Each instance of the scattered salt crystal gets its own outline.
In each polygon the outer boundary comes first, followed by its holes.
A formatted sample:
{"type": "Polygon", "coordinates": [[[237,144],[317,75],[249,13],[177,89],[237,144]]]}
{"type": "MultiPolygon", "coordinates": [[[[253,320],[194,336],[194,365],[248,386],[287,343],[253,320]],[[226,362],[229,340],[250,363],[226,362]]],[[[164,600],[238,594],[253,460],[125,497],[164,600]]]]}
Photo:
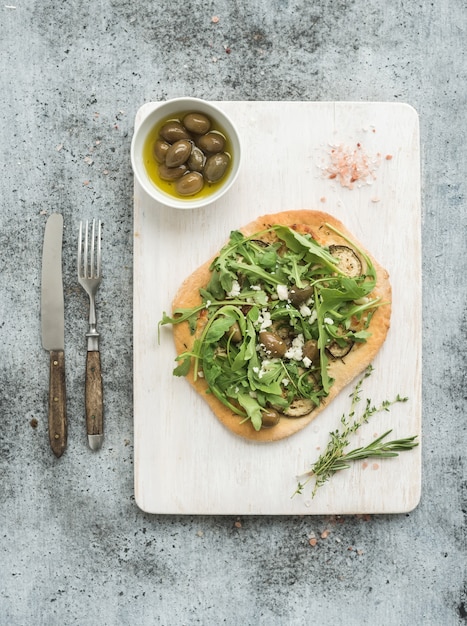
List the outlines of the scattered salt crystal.
{"type": "Polygon", "coordinates": [[[356,143],[356,147],[345,146],[342,144],[336,146],[332,146],[328,155],[329,159],[328,163],[324,168],[324,174],[331,180],[335,179],[344,187],[351,189],[357,184],[357,186],[369,185],[377,178],[375,173],[381,162],[381,154],[371,155],[367,154],[360,143],[356,143]]]}

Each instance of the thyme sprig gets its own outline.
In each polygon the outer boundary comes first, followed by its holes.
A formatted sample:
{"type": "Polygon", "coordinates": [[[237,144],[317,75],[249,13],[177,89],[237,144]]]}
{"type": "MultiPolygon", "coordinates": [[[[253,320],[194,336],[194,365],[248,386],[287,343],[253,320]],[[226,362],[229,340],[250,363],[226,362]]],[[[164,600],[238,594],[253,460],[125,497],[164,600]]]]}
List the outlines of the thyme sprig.
{"type": "Polygon", "coordinates": [[[298,482],[297,488],[293,495],[301,494],[309,482],[314,480],[312,494],[314,498],[319,487],[326,483],[336,472],[349,468],[352,461],[362,460],[370,458],[388,458],[398,456],[399,452],[414,449],[418,444],[415,436],[389,441],[384,441],[393,430],[387,431],[368,445],[345,452],[345,448],[350,444],[349,438],[354,433],[375,414],[385,411],[389,411],[391,406],[397,403],[406,402],[409,398],[398,395],[392,400],[386,400],[378,405],[373,405],[370,399],[366,399],[365,407],[360,416],[356,416],[356,408],[361,399],[360,395],[364,380],[371,375],[374,368],[370,365],[356,385],[351,395],[351,406],[348,414],[341,417],[342,430],[337,429],[330,433],[330,438],[324,452],[313,465],[310,471],[302,475],[301,479],[306,478],[298,482]]]}

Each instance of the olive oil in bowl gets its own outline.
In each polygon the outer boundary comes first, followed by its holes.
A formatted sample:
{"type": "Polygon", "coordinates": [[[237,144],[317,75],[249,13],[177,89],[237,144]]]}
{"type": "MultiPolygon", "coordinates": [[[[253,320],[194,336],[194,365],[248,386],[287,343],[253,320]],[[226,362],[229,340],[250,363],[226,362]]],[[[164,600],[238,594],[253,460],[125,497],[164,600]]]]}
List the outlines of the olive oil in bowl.
{"type": "MultiPolygon", "coordinates": [[[[149,132],[143,147],[143,162],[149,178],[158,189],[169,196],[188,203],[211,196],[217,192],[224,185],[232,170],[235,157],[233,153],[231,141],[225,129],[211,117],[206,116],[210,123],[206,133],[200,134],[184,127],[184,120],[189,116],[194,116],[194,111],[185,111],[167,116],[159,121],[149,132]],[[156,142],[162,143],[172,146],[178,141],[185,142],[189,141],[204,161],[204,166],[197,165],[195,170],[191,170],[188,159],[172,168],[166,166],[160,150],[155,150],[156,142]],[[178,132],[179,126],[186,130],[186,136],[178,132]],[[173,180],[166,180],[172,176],[173,180]],[[210,151],[211,146],[215,152],[210,151]],[[196,188],[201,185],[201,189],[196,188]]],[[[196,126],[191,127],[197,130],[196,126]]]]}

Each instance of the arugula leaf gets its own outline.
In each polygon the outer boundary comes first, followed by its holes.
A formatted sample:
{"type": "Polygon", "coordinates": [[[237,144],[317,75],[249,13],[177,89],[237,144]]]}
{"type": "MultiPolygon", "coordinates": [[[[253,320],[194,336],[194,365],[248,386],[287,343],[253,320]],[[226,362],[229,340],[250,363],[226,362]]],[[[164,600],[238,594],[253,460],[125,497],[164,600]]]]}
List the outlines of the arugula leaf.
{"type": "Polygon", "coordinates": [[[256,431],[260,431],[262,423],[261,412],[261,407],[255,399],[248,394],[244,393],[240,393],[237,395],[237,399],[240,405],[244,408],[256,431]]]}
{"type": "Polygon", "coordinates": [[[276,226],[274,229],[278,237],[286,243],[287,247],[295,252],[305,252],[305,258],[312,262],[321,262],[327,269],[340,275],[344,275],[337,265],[333,256],[313,239],[301,234],[296,231],[285,226],[276,226]]]}
{"type": "Polygon", "coordinates": [[[191,355],[187,356],[182,359],[180,364],[173,370],[173,374],[176,376],[186,376],[189,372],[191,364],[191,355]]]}

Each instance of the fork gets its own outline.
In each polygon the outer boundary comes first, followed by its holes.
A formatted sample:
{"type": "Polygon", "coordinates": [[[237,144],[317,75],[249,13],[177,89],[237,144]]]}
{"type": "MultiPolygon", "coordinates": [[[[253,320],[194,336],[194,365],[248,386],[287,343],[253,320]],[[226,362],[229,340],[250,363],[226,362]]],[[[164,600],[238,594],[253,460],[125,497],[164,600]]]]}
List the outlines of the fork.
{"type": "Polygon", "coordinates": [[[99,334],[96,327],[95,296],[101,281],[101,221],[96,222],[93,218],[91,230],[87,221],[80,223],[79,232],[77,267],[78,271],[78,280],[89,296],[89,329],[86,334],[87,340],[87,349],[85,387],[85,398],[86,424],[89,447],[93,450],[97,450],[101,447],[103,439],[103,391],[99,345],[99,334]]]}

